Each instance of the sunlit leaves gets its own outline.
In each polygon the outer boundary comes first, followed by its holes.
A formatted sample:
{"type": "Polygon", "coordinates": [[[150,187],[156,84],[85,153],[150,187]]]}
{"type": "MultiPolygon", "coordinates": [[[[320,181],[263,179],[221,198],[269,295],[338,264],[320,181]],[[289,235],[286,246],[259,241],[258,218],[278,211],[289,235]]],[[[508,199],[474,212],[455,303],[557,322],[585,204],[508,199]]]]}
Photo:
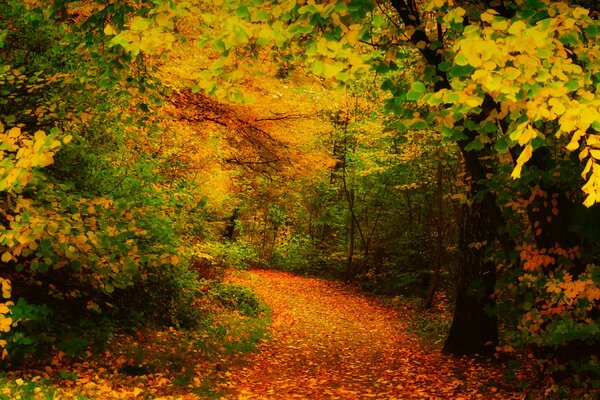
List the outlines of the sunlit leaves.
{"type": "Polygon", "coordinates": [[[62,143],[56,139],[56,134],[47,135],[42,131],[38,131],[33,135],[21,131],[20,127],[14,127],[9,130],[5,130],[4,126],[0,122],[0,191],[5,191],[17,193],[21,192],[35,176],[35,169],[47,166],[52,164],[54,155],[62,143]]]}
{"type": "MultiPolygon", "coordinates": [[[[556,136],[570,136],[565,149],[572,151],[578,150],[587,130],[595,121],[600,121],[600,102],[591,76],[599,72],[600,66],[593,54],[598,48],[597,39],[584,41],[580,31],[598,25],[577,7],[575,14],[565,18],[568,8],[564,3],[557,3],[549,18],[531,23],[518,17],[508,20],[488,10],[481,15],[484,26],[468,25],[455,45],[455,66],[450,68],[449,75],[459,103],[467,106],[461,111],[467,113],[479,106],[478,102],[470,100],[476,94],[486,94],[507,109],[500,117],[509,116],[520,122],[510,124],[509,129],[510,138],[524,148],[516,162],[512,177],[520,178],[522,169],[532,155],[531,140],[537,136],[532,125],[540,121],[556,121],[560,124],[556,136]],[[573,51],[586,66],[587,73],[569,56],[573,51]],[[519,117],[526,115],[528,123],[524,123],[519,117]]],[[[592,172],[583,190],[588,196],[585,204],[589,206],[598,200],[596,177],[592,172]]],[[[425,100],[434,106],[438,101],[437,97],[429,97],[425,100]]],[[[593,157],[588,171],[593,172],[593,157]]]]}
{"type": "Polygon", "coordinates": [[[147,17],[138,15],[133,17],[126,26],[125,29],[119,31],[109,23],[104,28],[104,34],[110,37],[110,46],[118,46],[122,47],[133,56],[137,56],[140,52],[147,53],[156,53],[171,49],[176,38],[172,31],[174,26],[175,20],[187,14],[187,5],[184,3],[157,2],[155,8],[151,9],[147,17]]]}

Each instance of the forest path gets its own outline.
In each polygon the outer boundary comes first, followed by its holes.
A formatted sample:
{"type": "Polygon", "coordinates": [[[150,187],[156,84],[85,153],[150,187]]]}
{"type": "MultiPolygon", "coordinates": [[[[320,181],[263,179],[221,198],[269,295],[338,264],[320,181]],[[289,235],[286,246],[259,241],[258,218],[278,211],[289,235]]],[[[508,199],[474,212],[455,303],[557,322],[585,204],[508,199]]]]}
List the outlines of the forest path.
{"type": "Polygon", "coordinates": [[[228,398],[249,399],[363,399],[368,398],[391,399],[516,399],[523,396],[504,392],[498,388],[502,381],[500,369],[470,361],[453,359],[425,349],[408,333],[402,316],[396,311],[337,282],[301,277],[274,271],[256,270],[230,277],[230,281],[250,288],[270,306],[272,311],[272,324],[269,338],[258,346],[257,351],[249,356],[247,364],[227,373],[228,398]]]}

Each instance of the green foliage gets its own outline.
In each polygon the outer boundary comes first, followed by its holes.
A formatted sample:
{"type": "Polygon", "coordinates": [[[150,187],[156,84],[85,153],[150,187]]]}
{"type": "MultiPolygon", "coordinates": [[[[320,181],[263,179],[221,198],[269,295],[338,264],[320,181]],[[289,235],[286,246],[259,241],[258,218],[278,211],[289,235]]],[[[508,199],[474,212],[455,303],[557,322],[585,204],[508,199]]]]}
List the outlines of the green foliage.
{"type": "MultiPolygon", "coordinates": [[[[168,177],[156,173],[159,163],[132,144],[140,137],[131,128],[153,132],[158,130],[148,120],[147,111],[130,109],[132,95],[145,103],[156,103],[160,90],[147,72],[141,73],[133,63],[126,68],[122,62],[131,63],[132,59],[117,49],[107,50],[103,36],[93,35],[96,15],[91,16],[80,30],[64,25],[65,18],[76,17],[29,7],[17,0],[0,4],[0,20],[10,27],[1,37],[7,49],[0,58],[0,90],[4,95],[0,104],[0,252],[4,269],[2,281],[4,302],[0,307],[2,360],[14,365],[37,353],[44,354],[56,347],[76,356],[105,341],[117,319],[135,314],[139,321],[194,326],[201,316],[192,304],[198,280],[179,259],[173,219],[163,213],[171,197],[163,187],[168,177]]],[[[163,30],[169,28],[163,22],[172,20],[169,7],[154,15],[163,30]]],[[[121,8],[112,16],[115,27],[133,8],[121,8]]],[[[136,11],[146,13],[157,4],[149,2],[136,11]]],[[[149,51],[150,43],[141,41],[140,49],[149,51]]]]}
{"type": "Polygon", "coordinates": [[[286,238],[280,239],[281,242],[276,246],[270,259],[270,263],[274,268],[298,273],[301,272],[310,273],[314,263],[313,258],[316,252],[314,245],[311,239],[307,236],[295,235],[293,234],[286,238]]]}
{"type": "Polygon", "coordinates": [[[425,297],[430,284],[431,276],[431,272],[422,270],[418,271],[407,272],[395,271],[393,270],[389,272],[367,277],[362,285],[366,289],[376,294],[395,295],[402,295],[408,297],[425,297]]]}
{"type": "Polygon", "coordinates": [[[448,334],[451,322],[450,315],[433,311],[425,311],[421,310],[416,313],[414,317],[409,322],[409,328],[414,334],[425,346],[437,349],[441,348],[448,334]]]}
{"type": "Polygon", "coordinates": [[[242,315],[255,317],[261,314],[265,311],[265,307],[257,296],[248,289],[242,286],[227,284],[218,284],[210,289],[210,294],[225,307],[230,309],[239,311],[242,315]]]}
{"type": "Polygon", "coordinates": [[[210,262],[223,270],[228,268],[239,269],[245,269],[258,262],[258,257],[255,249],[253,245],[243,240],[237,240],[232,242],[228,242],[208,241],[196,246],[196,250],[202,254],[210,257],[210,262]]]}
{"type": "Polygon", "coordinates": [[[110,302],[117,308],[109,312],[132,328],[136,326],[142,326],[150,322],[181,328],[193,328],[197,326],[204,316],[195,301],[199,293],[199,282],[198,275],[183,263],[160,265],[151,269],[146,272],[147,277],[132,287],[115,291],[110,302]]]}

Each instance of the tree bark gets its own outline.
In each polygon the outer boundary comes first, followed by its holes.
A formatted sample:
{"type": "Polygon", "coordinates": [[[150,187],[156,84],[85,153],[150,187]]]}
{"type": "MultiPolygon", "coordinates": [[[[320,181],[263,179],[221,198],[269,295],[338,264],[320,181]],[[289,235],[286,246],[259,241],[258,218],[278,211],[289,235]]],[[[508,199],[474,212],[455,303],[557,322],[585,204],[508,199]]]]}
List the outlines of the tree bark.
{"type": "Polygon", "coordinates": [[[443,212],[443,195],[442,191],[443,187],[443,165],[441,161],[439,161],[437,171],[437,184],[436,197],[437,207],[436,230],[436,239],[435,262],[434,269],[426,301],[424,305],[424,309],[432,309],[434,298],[437,287],[439,283],[439,276],[441,269],[443,246],[444,217],[443,212]]]}
{"type": "Polygon", "coordinates": [[[496,276],[496,270],[495,263],[486,259],[485,254],[486,247],[495,239],[495,230],[487,212],[484,202],[475,202],[470,206],[464,204],[460,224],[459,247],[459,277],[453,323],[451,327],[443,349],[445,353],[456,355],[469,355],[476,354],[485,355],[493,353],[498,342],[498,324],[494,309],[495,303],[493,298],[496,276]]]}
{"type": "MultiPolygon", "coordinates": [[[[485,259],[484,249],[489,244],[500,243],[507,257],[514,247],[506,236],[498,233],[498,229],[505,224],[502,213],[495,201],[495,197],[488,192],[480,202],[474,202],[472,206],[464,209],[459,229],[459,278],[453,323],[444,347],[444,352],[457,355],[484,354],[492,352],[498,340],[497,323],[496,317],[488,314],[486,310],[494,306],[493,295],[495,284],[495,265],[485,259]],[[475,248],[472,243],[487,243],[484,247],[475,248]]],[[[391,0],[391,4],[405,26],[412,33],[408,40],[418,48],[426,64],[434,68],[437,79],[434,84],[434,91],[451,88],[446,72],[439,67],[443,60],[442,53],[437,50],[421,22],[416,2],[412,0],[391,0]]],[[[463,126],[467,138],[458,142],[465,164],[465,169],[471,180],[471,199],[476,194],[487,190],[484,183],[491,171],[484,161],[489,155],[491,149],[489,144],[479,151],[466,151],[468,143],[477,138],[479,132],[470,130],[463,126]]],[[[485,97],[480,115],[473,117],[473,121],[477,123],[486,119],[497,106],[490,96],[485,97]]],[[[500,13],[509,12],[501,7],[494,7],[500,13]]],[[[437,29],[438,41],[443,42],[443,38],[437,29]]],[[[465,121],[456,121],[457,127],[465,121]]]]}

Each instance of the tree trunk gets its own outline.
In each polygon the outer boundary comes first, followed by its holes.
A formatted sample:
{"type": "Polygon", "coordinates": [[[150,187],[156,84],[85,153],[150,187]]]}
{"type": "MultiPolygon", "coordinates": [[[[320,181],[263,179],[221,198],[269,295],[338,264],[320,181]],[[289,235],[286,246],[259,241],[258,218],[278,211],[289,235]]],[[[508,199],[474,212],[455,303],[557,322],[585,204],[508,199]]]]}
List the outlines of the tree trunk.
{"type": "Polygon", "coordinates": [[[444,225],[442,184],[443,172],[443,166],[442,161],[438,162],[437,175],[437,188],[436,193],[437,211],[436,232],[437,236],[436,239],[435,262],[434,269],[426,301],[424,305],[424,309],[432,309],[434,297],[438,285],[440,272],[441,268],[443,248],[443,231],[444,225]]]}
{"type": "Polygon", "coordinates": [[[349,220],[349,231],[348,246],[347,263],[345,275],[345,282],[351,282],[354,278],[354,266],[353,262],[354,252],[355,230],[355,219],[353,213],[350,213],[349,220]]]}
{"type": "Polygon", "coordinates": [[[228,220],[225,227],[225,231],[223,235],[223,238],[229,241],[234,241],[236,224],[238,216],[238,209],[236,208],[233,212],[231,216],[228,220]]]}
{"type": "Polygon", "coordinates": [[[493,297],[496,276],[495,271],[495,263],[488,261],[485,255],[485,249],[495,238],[494,225],[486,212],[485,201],[494,201],[489,195],[481,202],[474,202],[470,207],[464,204],[460,225],[459,252],[459,278],[453,323],[443,348],[444,353],[456,355],[469,355],[476,354],[485,355],[493,353],[498,342],[498,327],[497,320],[494,310],[495,303],[493,297]]]}

